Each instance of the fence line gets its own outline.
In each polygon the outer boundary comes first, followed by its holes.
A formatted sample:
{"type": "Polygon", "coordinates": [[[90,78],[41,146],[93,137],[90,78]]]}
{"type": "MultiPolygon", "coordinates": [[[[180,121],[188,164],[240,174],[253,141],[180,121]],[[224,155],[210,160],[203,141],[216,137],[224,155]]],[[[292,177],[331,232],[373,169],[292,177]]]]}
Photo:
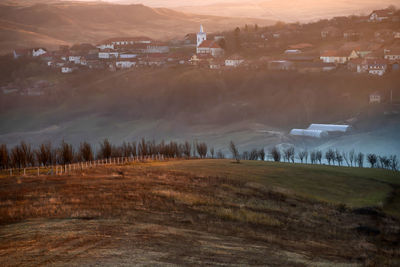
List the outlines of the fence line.
{"type": "Polygon", "coordinates": [[[82,171],[89,168],[104,166],[119,165],[128,163],[150,161],[162,161],[167,160],[170,158],[163,155],[158,154],[156,155],[136,156],[128,157],[112,157],[103,159],[99,159],[90,161],[84,161],[66,164],[58,164],[47,166],[30,167],[20,168],[10,168],[2,171],[7,173],[11,176],[16,175],[20,175],[23,170],[23,176],[31,175],[30,174],[38,176],[43,175],[57,175],[55,176],[70,174],[76,171],[82,171]],[[45,171],[44,174],[40,172],[41,169],[45,171]]]}

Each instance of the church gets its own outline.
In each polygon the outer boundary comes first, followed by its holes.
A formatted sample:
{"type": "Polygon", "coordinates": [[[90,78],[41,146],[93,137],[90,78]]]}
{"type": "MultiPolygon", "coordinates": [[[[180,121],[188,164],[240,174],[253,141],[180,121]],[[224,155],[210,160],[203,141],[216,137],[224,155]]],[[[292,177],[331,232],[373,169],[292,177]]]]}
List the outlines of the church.
{"type": "Polygon", "coordinates": [[[200,54],[204,55],[206,54],[211,55],[214,57],[218,57],[223,56],[224,52],[224,51],[219,45],[216,41],[208,40],[207,41],[207,36],[206,31],[205,33],[202,25],[200,27],[200,31],[197,35],[197,48],[196,52],[200,55],[200,54]]]}

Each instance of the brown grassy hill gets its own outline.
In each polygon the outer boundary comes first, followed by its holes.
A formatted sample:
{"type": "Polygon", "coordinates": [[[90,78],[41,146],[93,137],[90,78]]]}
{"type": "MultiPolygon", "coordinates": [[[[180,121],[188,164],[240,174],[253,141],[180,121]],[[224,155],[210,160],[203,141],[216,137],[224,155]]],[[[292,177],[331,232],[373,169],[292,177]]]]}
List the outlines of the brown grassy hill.
{"type": "Polygon", "coordinates": [[[400,261],[398,246],[399,238],[399,219],[386,213],[386,207],[395,209],[398,198],[395,190],[391,201],[384,201],[385,197],[398,183],[398,175],[377,169],[337,168],[322,166],[280,164],[244,161],[240,164],[232,164],[230,160],[176,160],[163,162],[148,162],[96,167],[60,176],[33,175],[9,177],[1,176],[0,184],[0,266],[46,265],[67,266],[120,266],[141,265],[162,266],[166,265],[283,266],[398,266],[400,261]],[[366,207],[380,202],[382,207],[366,207]]]}
{"type": "Polygon", "coordinates": [[[266,25],[272,22],[267,20],[210,16],[187,14],[163,8],[154,9],[143,5],[121,5],[101,3],[62,3],[26,5],[0,5],[0,35],[2,36],[0,44],[0,53],[8,52],[17,47],[43,46],[54,47],[60,44],[71,44],[79,42],[88,42],[95,43],[103,39],[118,36],[126,36],[145,35],[156,39],[181,38],[187,33],[197,31],[200,23],[204,25],[209,32],[233,28],[233,25],[242,25],[246,23],[257,23],[261,25],[266,25]]]}

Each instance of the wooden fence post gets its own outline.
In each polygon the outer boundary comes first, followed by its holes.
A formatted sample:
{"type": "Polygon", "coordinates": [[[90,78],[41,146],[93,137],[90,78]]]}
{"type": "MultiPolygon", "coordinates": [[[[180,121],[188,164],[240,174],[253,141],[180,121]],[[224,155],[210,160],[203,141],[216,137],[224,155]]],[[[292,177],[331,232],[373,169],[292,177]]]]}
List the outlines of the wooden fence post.
{"type": "Polygon", "coordinates": [[[38,166],[37,171],[37,176],[40,176],[40,171],[38,166]]]}
{"type": "Polygon", "coordinates": [[[24,172],[23,176],[26,176],[26,169],[24,167],[24,172]]]}

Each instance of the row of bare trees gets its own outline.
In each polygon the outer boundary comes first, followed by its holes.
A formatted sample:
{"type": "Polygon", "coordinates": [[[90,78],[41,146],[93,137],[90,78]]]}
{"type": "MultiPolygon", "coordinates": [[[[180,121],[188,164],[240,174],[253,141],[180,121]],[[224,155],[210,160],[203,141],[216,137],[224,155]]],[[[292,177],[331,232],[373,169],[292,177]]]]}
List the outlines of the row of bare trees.
{"type": "MultiPolygon", "coordinates": [[[[120,157],[129,157],[159,155],[171,158],[189,158],[193,157],[206,158],[226,158],[221,150],[215,152],[214,148],[209,148],[205,142],[195,142],[191,143],[187,141],[180,143],[172,141],[168,143],[164,141],[157,143],[154,140],[150,141],[143,138],[138,142],[124,142],[121,146],[114,145],[106,138],[99,144],[97,154],[90,143],[84,142],[80,144],[77,150],[70,144],[63,140],[59,146],[55,147],[49,142],[44,143],[35,148],[23,141],[9,150],[5,144],[0,144],[0,169],[17,168],[23,168],[37,166],[46,166],[58,164],[64,165],[79,162],[88,162],[97,159],[104,159],[120,157]]],[[[233,157],[238,163],[241,160],[264,160],[268,159],[278,162],[282,161],[294,163],[296,160],[302,163],[321,164],[327,163],[330,165],[337,165],[342,166],[345,164],[349,167],[364,167],[365,160],[369,163],[371,168],[383,168],[397,171],[399,168],[399,162],[396,155],[386,156],[381,156],[374,154],[370,154],[356,153],[353,149],[349,152],[341,152],[337,149],[329,149],[324,153],[320,150],[315,150],[311,151],[303,150],[296,152],[293,146],[282,149],[275,146],[266,154],[264,148],[251,150],[240,153],[236,145],[231,140],[229,147],[233,157]]]]}
{"type": "Polygon", "coordinates": [[[87,142],[81,143],[77,149],[67,142],[63,141],[57,146],[53,146],[51,142],[41,144],[35,149],[29,144],[23,141],[9,150],[5,144],[0,144],[0,169],[17,168],[22,168],[38,166],[46,166],[58,164],[64,165],[79,162],[88,162],[97,159],[104,159],[120,157],[131,157],[142,156],[161,155],[172,158],[188,158],[195,157],[204,158],[208,157],[215,158],[225,158],[225,155],[220,151],[215,152],[214,148],[209,148],[205,142],[195,142],[191,143],[187,141],[180,143],[172,141],[168,143],[164,141],[157,143],[154,140],[150,141],[143,138],[138,142],[124,142],[121,146],[113,145],[108,139],[104,139],[98,146],[97,154],[92,145],[87,142]]]}
{"type": "MultiPolygon", "coordinates": [[[[342,151],[342,152],[337,149],[330,148],[324,153],[320,150],[315,150],[309,151],[305,150],[301,150],[296,153],[295,148],[292,146],[282,149],[274,145],[269,151],[268,158],[273,161],[278,162],[282,161],[295,163],[295,161],[303,163],[319,164],[323,164],[343,166],[347,165],[349,167],[364,167],[365,160],[369,163],[371,168],[382,168],[396,171],[399,170],[399,162],[396,155],[386,156],[381,156],[374,154],[366,154],[352,150],[348,152],[342,151]]],[[[254,149],[249,152],[245,150],[241,155],[239,152],[235,144],[231,141],[230,146],[230,150],[232,154],[232,158],[239,162],[241,159],[246,160],[265,160],[266,154],[263,148],[259,150],[254,149]]]]}

